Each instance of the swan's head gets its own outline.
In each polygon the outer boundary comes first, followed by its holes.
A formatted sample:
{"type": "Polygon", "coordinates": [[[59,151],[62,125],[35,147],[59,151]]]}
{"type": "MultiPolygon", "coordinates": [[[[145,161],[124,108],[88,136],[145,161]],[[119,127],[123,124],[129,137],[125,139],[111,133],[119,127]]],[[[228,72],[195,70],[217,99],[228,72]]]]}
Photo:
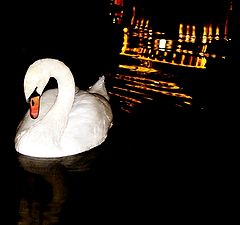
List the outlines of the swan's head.
{"type": "Polygon", "coordinates": [[[69,74],[68,79],[72,80],[72,84],[74,84],[70,69],[62,62],[56,59],[48,58],[46,58],[35,61],[33,64],[32,63],[29,67],[25,75],[24,82],[24,91],[27,102],[34,91],[38,93],[41,96],[45,87],[49,81],[50,77],[56,76],[58,74],[69,74]]]}
{"type": "Polygon", "coordinates": [[[30,115],[33,119],[37,118],[39,114],[40,102],[40,97],[42,94],[45,87],[49,81],[52,72],[53,66],[60,63],[60,61],[53,59],[42,59],[36,61],[31,65],[29,67],[25,75],[24,82],[24,92],[26,100],[26,101],[30,103],[30,115]]]}
{"type": "MultiPolygon", "coordinates": [[[[73,77],[71,72],[69,68],[62,62],[56,59],[49,58],[45,58],[36,61],[30,65],[25,75],[24,82],[24,92],[26,101],[30,103],[30,112],[33,119],[37,118],[39,112],[40,102],[40,97],[43,93],[44,89],[49,81],[50,77],[53,77],[57,79],[57,81],[63,84],[65,89],[69,89],[71,91],[75,85],[73,77]]],[[[73,99],[74,97],[74,89],[73,91],[73,99]]]]}
{"type": "Polygon", "coordinates": [[[39,95],[41,96],[45,87],[49,81],[49,80],[51,76],[49,69],[49,67],[45,66],[41,66],[43,65],[43,61],[41,60],[39,60],[30,65],[25,75],[24,82],[24,92],[27,103],[28,102],[30,97],[34,92],[39,95]]]}

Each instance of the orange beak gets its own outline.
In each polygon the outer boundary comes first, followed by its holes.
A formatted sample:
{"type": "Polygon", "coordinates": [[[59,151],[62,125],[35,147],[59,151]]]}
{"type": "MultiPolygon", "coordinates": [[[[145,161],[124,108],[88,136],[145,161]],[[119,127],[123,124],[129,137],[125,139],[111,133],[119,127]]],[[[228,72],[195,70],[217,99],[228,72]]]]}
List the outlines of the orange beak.
{"type": "Polygon", "coordinates": [[[30,100],[30,115],[32,119],[36,119],[38,117],[40,108],[40,96],[34,96],[36,97],[32,97],[30,100]]]}

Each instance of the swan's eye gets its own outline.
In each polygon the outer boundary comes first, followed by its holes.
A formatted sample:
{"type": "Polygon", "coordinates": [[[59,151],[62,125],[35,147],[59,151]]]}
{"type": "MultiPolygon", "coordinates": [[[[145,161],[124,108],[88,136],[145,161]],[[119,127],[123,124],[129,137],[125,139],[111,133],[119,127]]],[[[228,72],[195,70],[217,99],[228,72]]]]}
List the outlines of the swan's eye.
{"type": "Polygon", "coordinates": [[[34,106],[34,100],[32,98],[31,103],[31,105],[34,106]]]}

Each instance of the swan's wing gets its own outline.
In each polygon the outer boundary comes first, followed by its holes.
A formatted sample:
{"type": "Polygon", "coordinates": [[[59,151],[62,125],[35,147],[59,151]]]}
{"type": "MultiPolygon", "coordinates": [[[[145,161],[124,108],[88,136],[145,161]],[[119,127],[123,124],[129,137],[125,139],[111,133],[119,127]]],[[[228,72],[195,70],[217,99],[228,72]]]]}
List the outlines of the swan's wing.
{"type": "Polygon", "coordinates": [[[100,77],[99,78],[99,79],[93,86],[89,87],[88,91],[91,93],[96,93],[103,96],[104,97],[108,100],[110,99],[105,86],[105,77],[104,75],[100,77]]]}
{"type": "Polygon", "coordinates": [[[111,126],[112,120],[112,111],[110,105],[106,99],[100,96],[97,96],[84,91],[81,91],[76,94],[76,97],[71,111],[69,117],[68,124],[63,135],[62,140],[63,149],[75,148],[77,152],[78,151],[84,151],[94,147],[102,143],[105,139],[108,131],[111,126]]]}

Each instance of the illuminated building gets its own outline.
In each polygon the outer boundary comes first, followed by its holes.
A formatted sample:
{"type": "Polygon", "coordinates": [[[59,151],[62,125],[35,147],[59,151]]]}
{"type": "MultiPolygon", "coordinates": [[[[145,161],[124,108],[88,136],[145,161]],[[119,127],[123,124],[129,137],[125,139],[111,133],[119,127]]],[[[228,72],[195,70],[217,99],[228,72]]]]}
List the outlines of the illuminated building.
{"type": "Polygon", "coordinates": [[[220,58],[225,59],[226,56],[224,51],[218,51],[217,46],[221,46],[225,41],[229,39],[229,19],[232,8],[231,0],[226,13],[226,21],[218,20],[210,20],[207,22],[195,24],[188,23],[180,23],[176,32],[174,38],[170,38],[166,32],[157,30],[157,27],[153,28],[152,19],[137,12],[137,7],[133,5],[132,13],[132,17],[127,26],[123,30],[124,37],[123,44],[121,51],[121,55],[125,55],[156,62],[166,63],[175,65],[205,69],[207,61],[209,57],[214,58],[220,58]]]}

